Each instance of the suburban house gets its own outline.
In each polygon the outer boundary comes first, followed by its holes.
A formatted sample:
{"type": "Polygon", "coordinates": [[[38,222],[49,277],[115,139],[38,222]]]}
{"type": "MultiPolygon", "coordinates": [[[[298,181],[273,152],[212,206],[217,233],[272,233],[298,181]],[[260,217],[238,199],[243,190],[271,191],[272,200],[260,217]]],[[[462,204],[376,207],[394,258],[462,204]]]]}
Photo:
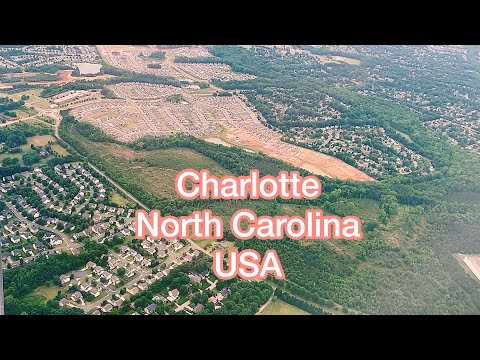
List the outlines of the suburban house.
{"type": "Polygon", "coordinates": [[[153,303],[149,305],[144,309],[144,311],[146,315],[150,315],[154,313],[157,307],[157,305],[153,303]]]}
{"type": "Polygon", "coordinates": [[[178,289],[174,289],[168,292],[169,296],[168,295],[167,299],[172,302],[176,300],[179,296],[179,291],[178,289]]]}
{"type": "Polygon", "coordinates": [[[71,299],[76,302],[77,301],[83,298],[81,293],[77,291],[78,292],[75,292],[71,295],[71,299]]]}
{"type": "Polygon", "coordinates": [[[134,287],[126,290],[126,291],[132,295],[134,295],[138,293],[139,291],[139,290],[135,285],[134,287]]]}
{"type": "Polygon", "coordinates": [[[140,290],[144,291],[148,289],[148,284],[146,283],[141,283],[137,285],[140,290]]]}
{"type": "Polygon", "coordinates": [[[205,308],[203,304],[200,303],[198,304],[193,308],[193,312],[196,313],[204,309],[205,308]]]}
{"type": "Polygon", "coordinates": [[[103,312],[107,313],[112,311],[113,307],[110,303],[107,303],[102,309],[103,312]]]}

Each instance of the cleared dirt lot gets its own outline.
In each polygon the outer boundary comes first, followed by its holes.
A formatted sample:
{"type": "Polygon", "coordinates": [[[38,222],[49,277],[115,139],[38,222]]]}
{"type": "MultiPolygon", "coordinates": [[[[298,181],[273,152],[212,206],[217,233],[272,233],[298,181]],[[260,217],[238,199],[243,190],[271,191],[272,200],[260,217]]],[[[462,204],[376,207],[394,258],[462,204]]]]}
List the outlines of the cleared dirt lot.
{"type": "Polygon", "coordinates": [[[469,255],[459,254],[460,259],[462,260],[474,276],[480,281],[480,255],[469,255]]]}
{"type": "Polygon", "coordinates": [[[236,143],[240,146],[256,151],[260,151],[272,157],[279,159],[319,175],[342,179],[349,179],[361,181],[373,181],[374,179],[357,169],[334,157],[307,149],[302,148],[298,146],[284,143],[279,139],[273,139],[267,142],[261,140],[241,131],[234,132],[236,133],[227,132],[224,136],[231,142],[236,143]],[[285,150],[278,150],[286,146],[285,150]]]}

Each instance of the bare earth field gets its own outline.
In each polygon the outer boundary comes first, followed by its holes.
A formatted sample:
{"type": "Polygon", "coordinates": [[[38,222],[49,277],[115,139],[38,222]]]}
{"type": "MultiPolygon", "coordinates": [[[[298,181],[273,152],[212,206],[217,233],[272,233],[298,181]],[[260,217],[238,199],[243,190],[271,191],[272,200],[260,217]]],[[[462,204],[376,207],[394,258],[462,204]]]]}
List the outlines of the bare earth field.
{"type": "Polygon", "coordinates": [[[78,77],[74,77],[70,74],[72,74],[73,70],[61,70],[57,73],[59,80],[53,81],[28,82],[26,83],[29,85],[50,85],[55,84],[60,85],[71,82],[75,81],[84,80],[89,81],[107,79],[113,77],[113,75],[105,74],[92,77],[82,76],[78,77]]]}
{"type": "Polygon", "coordinates": [[[48,144],[48,142],[55,142],[56,140],[53,136],[49,135],[35,135],[37,136],[30,137],[28,138],[27,145],[21,146],[25,149],[23,150],[28,150],[32,143],[35,146],[44,146],[48,144]]]}
{"type": "Polygon", "coordinates": [[[459,254],[460,259],[461,259],[473,274],[480,282],[480,255],[469,255],[459,254]]]}
{"type": "MultiPolygon", "coordinates": [[[[75,81],[84,80],[89,81],[98,80],[102,80],[107,79],[113,77],[113,75],[105,74],[89,77],[86,76],[74,77],[71,75],[74,70],[61,70],[57,72],[58,80],[50,81],[26,81],[26,84],[31,85],[61,85],[75,81]]],[[[10,84],[0,84],[0,89],[4,88],[5,89],[9,89],[13,87],[13,85],[9,83],[10,84]]],[[[24,77],[28,76],[31,73],[21,73],[16,75],[20,75],[24,77]]]]}
{"type": "Polygon", "coordinates": [[[316,57],[322,64],[335,63],[339,63],[343,62],[347,63],[351,65],[358,65],[361,63],[360,60],[341,56],[332,56],[316,55],[312,54],[312,56],[316,57]]]}
{"type": "Polygon", "coordinates": [[[282,142],[279,137],[268,142],[261,141],[263,139],[256,138],[247,133],[240,131],[233,133],[228,131],[225,135],[229,141],[234,142],[243,147],[257,151],[261,151],[267,155],[281,160],[319,175],[343,179],[349,179],[361,181],[374,181],[371,177],[352,166],[334,157],[297,146],[282,142]]]}

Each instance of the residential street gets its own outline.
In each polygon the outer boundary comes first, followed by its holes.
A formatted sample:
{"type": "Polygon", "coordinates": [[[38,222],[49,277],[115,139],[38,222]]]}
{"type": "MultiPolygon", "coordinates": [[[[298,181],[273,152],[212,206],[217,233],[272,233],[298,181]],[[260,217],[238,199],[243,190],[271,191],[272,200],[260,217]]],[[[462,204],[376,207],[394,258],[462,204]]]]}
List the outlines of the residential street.
{"type": "Polygon", "coordinates": [[[18,219],[30,226],[35,225],[39,228],[48,231],[57,235],[68,245],[54,250],[70,250],[74,254],[79,253],[75,250],[84,245],[76,243],[71,239],[64,233],[57,229],[51,228],[44,226],[42,226],[30,221],[24,217],[20,214],[12,203],[6,202],[7,206],[18,219]]]}
{"type": "Polygon", "coordinates": [[[101,175],[106,179],[120,191],[130,199],[137,203],[139,205],[144,209],[148,211],[150,210],[147,206],[142,203],[131,194],[125,190],[113,180],[105,174],[105,173],[89,162],[88,165],[101,175]]]}
{"type": "MultiPolygon", "coordinates": [[[[39,225],[25,218],[15,207],[11,202],[6,202],[7,207],[11,210],[14,216],[24,223],[30,226],[35,225],[40,229],[56,234],[63,240],[66,245],[62,246],[42,252],[41,255],[51,254],[58,250],[63,251],[70,251],[74,254],[78,253],[78,249],[84,244],[74,242],[68,235],[57,229],[39,225]]],[[[168,268],[178,258],[191,249],[195,249],[211,257],[213,255],[191,240],[187,239],[190,246],[186,246],[178,252],[169,251],[168,256],[162,263],[168,268]]],[[[120,192],[146,210],[151,211],[148,207],[119,185],[93,164],[89,163],[89,166],[106,179],[120,192]]],[[[100,288],[107,292],[104,296],[93,303],[81,307],[87,313],[100,306],[106,300],[112,299],[113,295],[119,295],[120,289],[112,290],[101,283],[100,288]]],[[[133,263],[133,267],[138,274],[123,286],[128,289],[135,285],[152,274],[152,269],[145,270],[133,263]]],[[[61,118],[58,110],[51,109],[47,110],[40,110],[38,115],[48,115],[56,120],[55,127],[55,136],[60,139],[58,128],[60,124],[61,118]]],[[[0,269],[0,315],[4,314],[3,295],[3,278],[2,269],[0,269]]],[[[175,310],[179,311],[189,306],[190,301],[187,301],[175,310]]],[[[37,255],[24,258],[25,262],[33,261],[39,254],[37,255]]],[[[110,251],[110,255],[118,259],[123,259],[120,255],[110,251]]],[[[84,203],[77,209],[76,213],[78,213],[88,203],[84,203]]],[[[17,261],[11,265],[16,266],[21,263],[17,261]]],[[[1,260],[1,248],[0,250],[0,262],[1,260]]]]}
{"type": "Polygon", "coordinates": [[[210,257],[212,257],[212,254],[204,249],[192,240],[191,239],[187,239],[187,241],[191,244],[192,248],[196,249],[202,252],[210,257]]]}

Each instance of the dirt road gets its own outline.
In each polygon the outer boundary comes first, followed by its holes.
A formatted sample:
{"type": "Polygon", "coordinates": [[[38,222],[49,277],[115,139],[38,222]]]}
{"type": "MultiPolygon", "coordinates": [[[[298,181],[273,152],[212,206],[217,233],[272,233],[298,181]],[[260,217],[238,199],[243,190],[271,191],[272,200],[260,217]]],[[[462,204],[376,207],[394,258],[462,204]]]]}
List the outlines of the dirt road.
{"type": "Polygon", "coordinates": [[[275,292],[276,287],[273,287],[273,291],[270,297],[266,303],[260,307],[260,308],[255,315],[262,315],[262,313],[268,305],[272,302],[275,292]]]}

